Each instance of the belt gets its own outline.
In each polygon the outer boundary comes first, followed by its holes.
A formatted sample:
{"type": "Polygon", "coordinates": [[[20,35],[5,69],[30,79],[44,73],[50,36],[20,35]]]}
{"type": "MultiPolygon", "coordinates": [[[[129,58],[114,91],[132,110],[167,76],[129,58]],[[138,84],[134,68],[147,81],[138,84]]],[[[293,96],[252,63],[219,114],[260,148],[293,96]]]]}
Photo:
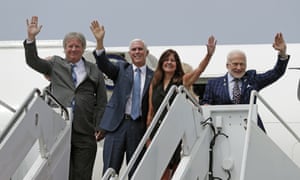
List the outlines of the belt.
{"type": "MultiPolygon", "coordinates": [[[[133,120],[131,116],[132,115],[126,114],[124,114],[124,119],[127,120],[133,120]]],[[[142,117],[140,115],[136,120],[138,120],[142,117]]]]}
{"type": "Polygon", "coordinates": [[[131,115],[128,114],[124,114],[124,119],[128,120],[132,120],[131,115]]]}

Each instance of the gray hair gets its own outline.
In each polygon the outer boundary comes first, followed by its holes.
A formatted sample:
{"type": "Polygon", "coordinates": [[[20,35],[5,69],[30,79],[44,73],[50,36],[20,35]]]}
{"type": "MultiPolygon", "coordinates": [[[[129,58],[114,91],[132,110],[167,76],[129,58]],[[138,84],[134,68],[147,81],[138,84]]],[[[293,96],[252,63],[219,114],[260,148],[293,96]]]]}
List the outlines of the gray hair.
{"type": "Polygon", "coordinates": [[[227,64],[230,63],[231,60],[233,55],[237,54],[241,55],[245,58],[245,62],[247,60],[246,55],[243,51],[239,50],[233,50],[229,52],[227,56],[227,64]]]}
{"type": "Polygon", "coordinates": [[[136,38],[132,40],[131,40],[129,44],[129,51],[131,47],[134,42],[142,42],[144,46],[145,50],[148,50],[148,48],[146,44],[142,39],[136,38]]]}
{"type": "Polygon", "coordinates": [[[66,48],[66,44],[69,39],[73,39],[74,38],[78,39],[81,43],[84,50],[86,47],[86,39],[82,33],[76,32],[71,32],[67,34],[66,34],[63,40],[63,47],[66,48]]]}

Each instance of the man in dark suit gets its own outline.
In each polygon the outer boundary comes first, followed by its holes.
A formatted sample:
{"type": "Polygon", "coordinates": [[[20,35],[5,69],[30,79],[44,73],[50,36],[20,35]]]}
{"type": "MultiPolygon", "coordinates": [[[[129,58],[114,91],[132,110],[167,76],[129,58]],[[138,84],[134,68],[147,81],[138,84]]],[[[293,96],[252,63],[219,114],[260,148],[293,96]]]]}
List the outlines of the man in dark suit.
{"type": "Polygon", "coordinates": [[[107,102],[106,90],[103,75],[96,65],[85,60],[82,56],[86,46],[86,41],[84,37],[81,33],[73,32],[66,35],[63,41],[63,45],[65,54],[65,58],[57,56],[52,56],[50,60],[46,60],[42,59],[38,56],[36,44],[36,37],[42,27],[38,25],[38,17],[34,16],[31,20],[27,20],[27,29],[28,37],[24,42],[26,62],[30,67],[39,72],[46,75],[50,78],[51,84],[51,91],[58,101],[66,107],[72,107],[73,112],[71,142],[70,168],[69,179],[72,180],[87,180],[92,178],[93,167],[97,149],[96,133],[96,129],[99,125],[102,116],[107,102]],[[72,66],[76,68],[72,71],[72,66]]]}
{"type": "MultiPolygon", "coordinates": [[[[104,34],[105,34],[104,27],[100,25],[97,21],[93,21],[90,28],[96,38],[97,44],[96,50],[94,52],[98,67],[100,69],[114,82],[114,86],[113,93],[107,105],[100,124],[100,129],[105,130],[105,135],[103,155],[104,166],[103,169],[103,175],[108,168],[113,168],[118,174],[122,164],[125,151],[127,163],[129,162],[131,158],[146,130],[146,120],[148,108],[148,90],[151,79],[152,79],[153,71],[146,66],[146,58],[148,54],[148,50],[146,45],[142,40],[138,39],[131,41],[129,49],[129,54],[132,60],[132,64],[125,62],[119,62],[114,65],[106,58],[103,42],[104,34]],[[133,117],[131,113],[133,104],[133,92],[134,80],[137,73],[136,70],[139,68],[141,72],[141,88],[139,94],[141,95],[139,107],[135,108],[140,112],[137,118],[133,117]]],[[[134,170],[134,168],[129,174],[130,178],[134,170]]]]}
{"type": "MultiPolygon", "coordinates": [[[[277,80],[285,73],[290,56],[286,54],[286,44],[283,37],[282,33],[277,33],[273,44],[273,48],[278,51],[278,57],[277,62],[274,68],[264,73],[259,74],[254,70],[250,70],[246,71],[247,64],[246,60],[246,56],[244,52],[237,50],[230,52],[227,57],[227,62],[226,66],[228,71],[225,76],[214,79],[208,81],[201,104],[219,105],[226,104],[249,104],[251,92],[253,90],[259,91],[265,87],[271,84],[277,80]],[[238,96],[234,92],[234,86],[236,80],[238,87],[238,96]],[[237,99],[235,97],[239,97],[237,99]]],[[[264,131],[266,131],[262,122],[258,117],[258,126],[264,131]]]]}

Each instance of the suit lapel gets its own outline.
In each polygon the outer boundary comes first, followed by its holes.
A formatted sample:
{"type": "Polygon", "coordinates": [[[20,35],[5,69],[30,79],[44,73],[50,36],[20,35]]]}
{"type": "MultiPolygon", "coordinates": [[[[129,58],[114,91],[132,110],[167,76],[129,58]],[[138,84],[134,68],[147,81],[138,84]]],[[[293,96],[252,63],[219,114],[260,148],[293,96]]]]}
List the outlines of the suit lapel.
{"type": "Polygon", "coordinates": [[[149,86],[152,79],[152,75],[151,72],[147,66],[146,68],[145,83],[144,85],[142,97],[144,97],[145,93],[148,92],[147,90],[149,86]]]}
{"type": "Polygon", "coordinates": [[[134,78],[133,67],[132,63],[131,65],[127,66],[126,70],[125,71],[125,76],[129,81],[131,87],[132,87],[134,78]]]}
{"type": "Polygon", "coordinates": [[[222,92],[224,92],[224,97],[227,101],[231,102],[230,93],[229,92],[229,88],[228,75],[227,74],[222,78],[223,84],[222,88],[223,87],[224,88],[222,92]]]}
{"type": "Polygon", "coordinates": [[[91,69],[90,64],[86,63],[86,60],[83,58],[84,65],[86,73],[87,76],[91,75],[90,74],[91,69]]]}
{"type": "Polygon", "coordinates": [[[70,63],[66,60],[65,59],[64,65],[67,70],[67,76],[68,80],[64,83],[68,84],[68,86],[72,89],[76,89],[76,88],[73,82],[72,75],[71,67],[70,63]]]}
{"type": "Polygon", "coordinates": [[[90,77],[91,69],[91,65],[88,63],[85,62],[87,61],[83,58],[82,57],[84,66],[86,73],[86,75],[83,80],[79,83],[77,87],[89,77],[91,78],[89,79],[93,79],[94,78],[90,77]]]}

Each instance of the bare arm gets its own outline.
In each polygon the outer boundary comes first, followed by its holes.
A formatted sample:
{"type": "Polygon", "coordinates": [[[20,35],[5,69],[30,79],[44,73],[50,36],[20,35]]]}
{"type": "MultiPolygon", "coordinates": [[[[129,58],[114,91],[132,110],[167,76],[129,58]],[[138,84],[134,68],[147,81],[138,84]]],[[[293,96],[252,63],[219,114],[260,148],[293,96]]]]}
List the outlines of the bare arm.
{"type": "Polygon", "coordinates": [[[217,41],[215,40],[214,36],[210,36],[208,40],[207,47],[207,53],[203,60],[202,60],[197,68],[193,71],[189,73],[186,73],[183,77],[183,85],[187,88],[189,88],[199,77],[203,71],[204,71],[208,64],[215,50],[216,44],[217,41]]]}
{"type": "Polygon", "coordinates": [[[152,101],[153,87],[151,82],[149,89],[149,100],[148,104],[149,102],[148,107],[147,121],[146,123],[147,127],[149,127],[152,121],[154,114],[152,101]]]}

